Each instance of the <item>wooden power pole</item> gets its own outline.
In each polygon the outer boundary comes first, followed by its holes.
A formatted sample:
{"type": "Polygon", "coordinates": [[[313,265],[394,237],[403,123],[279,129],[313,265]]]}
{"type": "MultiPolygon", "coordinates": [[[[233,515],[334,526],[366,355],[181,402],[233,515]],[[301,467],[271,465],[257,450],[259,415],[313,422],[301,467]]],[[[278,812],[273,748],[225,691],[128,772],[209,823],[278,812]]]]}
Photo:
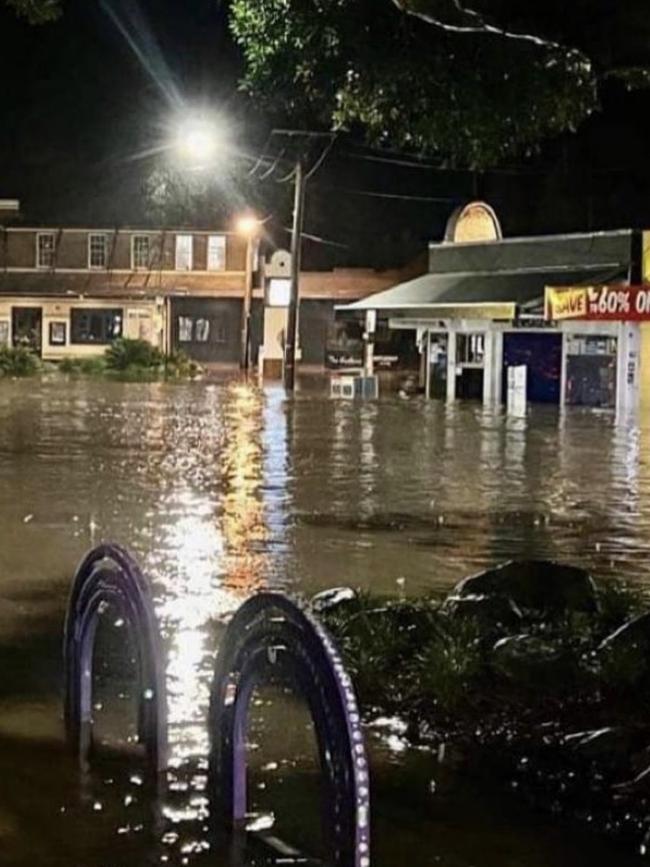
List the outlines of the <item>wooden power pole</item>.
{"type": "Polygon", "coordinates": [[[291,251],[290,295],[288,312],[287,331],[285,338],[284,369],[284,385],[286,390],[292,392],[295,387],[295,371],[298,328],[299,285],[301,266],[302,235],[304,215],[305,191],[305,175],[302,160],[298,159],[295,170],[293,224],[292,228],[291,251]]]}

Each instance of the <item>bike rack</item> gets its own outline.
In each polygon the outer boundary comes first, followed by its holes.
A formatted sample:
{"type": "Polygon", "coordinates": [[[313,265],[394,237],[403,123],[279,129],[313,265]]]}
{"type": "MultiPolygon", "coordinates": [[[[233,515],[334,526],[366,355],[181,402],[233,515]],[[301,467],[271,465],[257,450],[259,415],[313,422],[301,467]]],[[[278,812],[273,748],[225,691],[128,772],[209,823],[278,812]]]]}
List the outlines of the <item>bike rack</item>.
{"type": "MultiPolygon", "coordinates": [[[[370,867],[370,815],[369,772],[360,717],[352,684],[333,641],[318,621],[281,593],[262,592],[248,599],[238,610],[226,629],[219,649],[211,689],[209,719],[210,745],[210,787],[214,811],[218,810],[231,830],[245,827],[247,807],[247,774],[246,751],[250,699],[255,688],[262,683],[289,685],[298,689],[308,704],[314,724],[326,792],[323,817],[335,867],[370,867]]],[[[167,724],[164,659],[149,585],[129,552],[114,544],[102,544],[89,552],[79,566],[73,580],[66,618],[64,640],[65,697],[64,710],[67,739],[83,765],[89,761],[92,743],[92,684],[95,637],[99,619],[108,604],[130,625],[136,648],[139,704],[138,733],[153,771],[164,771],[167,761],[167,724]]]]}
{"type": "Polygon", "coordinates": [[[368,766],[357,704],[350,678],[331,639],[318,623],[285,596],[275,593],[260,593],[243,604],[228,626],[218,653],[211,696],[209,721],[211,741],[210,771],[211,787],[226,822],[233,828],[244,827],[247,807],[246,784],[246,743],[250,700],[255,687],[262,683],[290,683],[298,688],[308,703],[315,727],[322,769],[327,790],[325,826],[329,834],[335,867],[370,867],[370,854],[368,766]]]}
{"type": "Polygon", "coordinates": [[[138,732],[140,742],[144,744],[149,764],[157,773],[165,769],[167,758],[167,718],[163,658],[159,644],[159,633],[149,586],[130,554],[116,544],[103,544],[91,550],[81,562],[75,574],[68,604],[64,635],[64,660],[65,684],[64,711],[66,734],[72,748],[83,764],[87,763],[92,745],[92,690],[93,658],[96,630],[102,612],[107,605],[113,605],[130,626],[136,647],[139,697],[138,732]]]}

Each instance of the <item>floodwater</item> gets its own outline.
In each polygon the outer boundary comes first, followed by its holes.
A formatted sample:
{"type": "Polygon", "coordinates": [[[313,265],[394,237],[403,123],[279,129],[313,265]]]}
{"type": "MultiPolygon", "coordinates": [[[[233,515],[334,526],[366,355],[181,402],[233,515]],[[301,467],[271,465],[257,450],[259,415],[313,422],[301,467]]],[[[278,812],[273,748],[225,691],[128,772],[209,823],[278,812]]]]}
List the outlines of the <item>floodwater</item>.
{"type": "MultiPolygon", "coordinates": [[[[262,854],[230,852],[207,834],[206,770],[208,689],[221,622],[250,594],[264,586],[308,595],[329,586],[348,585],[404,594],[447,589],[466,574],[512,557],[550,557],[590,568],[597,579],[617,575],[650,587],[650,431],[603,413],[536,408],[524,421],[473,404],[452,406],[390,396],[365,404],[330,401],[322,380],[306,381],[292,402],[276,387],[260,391],[236,380],[179,385],[44,381],[0,382],[0,864],[87,867],[266,864],[262,854]],[[109,617],[100,629],[101,660],[96,676],[96,733],[108,747],[90,773],[82,775],[64,748],[61,721],[61,634],[69,582],[82,553],[103,539],[130,547],[154,585],[156,604],[167,647],[167,675],[172,767],[158,792],[147,784],[133,740],[133,703],[129,692],[128,635],[109,617]]],[[[380,727],[369,732],[373,785],[373,864],[383,867],[569,867],[636,864],[637,860],[585,831],[529,812],[510,799],[485,793],[428,753],[407,748],[397,731],[380,727]]],[[[251,747],[252,807],[276,835],[318,855],[318,778],[309,717],[297,698],[270,691],[256,695],[251,747]]]]}

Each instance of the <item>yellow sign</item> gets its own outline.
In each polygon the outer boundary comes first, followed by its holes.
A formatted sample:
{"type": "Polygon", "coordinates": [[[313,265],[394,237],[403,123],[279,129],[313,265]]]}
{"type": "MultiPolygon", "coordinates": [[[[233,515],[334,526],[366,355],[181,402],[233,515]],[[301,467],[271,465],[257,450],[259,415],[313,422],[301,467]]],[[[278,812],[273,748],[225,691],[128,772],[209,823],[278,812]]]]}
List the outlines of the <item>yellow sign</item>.
{"type": "Polygon", "coordinates": [[[588,298],[587,287],[563,288],[557,288],[547,287],[545,291],[545,303],[546,319],[555,320],[582,318],[587,316],[588,298]]]}

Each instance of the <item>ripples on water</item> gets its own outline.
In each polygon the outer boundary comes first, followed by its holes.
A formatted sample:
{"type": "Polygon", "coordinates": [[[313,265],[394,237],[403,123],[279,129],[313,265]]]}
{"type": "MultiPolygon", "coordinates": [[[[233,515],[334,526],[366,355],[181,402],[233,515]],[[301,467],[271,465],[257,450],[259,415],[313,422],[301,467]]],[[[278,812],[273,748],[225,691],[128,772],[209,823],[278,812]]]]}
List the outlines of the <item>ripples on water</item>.
{"type": "MultiPolygon", "coordinates": [[[[151,863],[229,863],[207,851],[206,710],[220,623],[251,593],[265,585],[309,594],[330,585],[350,584],[384,592],[442,591],[470,572],[511,557],[551,557],[589,567],[597,577],[621,576],[643,584],[650,580],[648,555],[650,510],[649,432],[630,423],[617,426],[608,414],[537,409],[524,421],[472,404],[445,405],[387,398],[376,405],[329,401],[320,384],[305,387],[292,403],[273,386],[263,392],[234,381],[176,386],[105,383],[0,382],[0,766],[0,863],[105,867],[151,863]],[[79,786],[78,774],[61,748],[59,644],[69,580],[83,551],[106,538],[130,547],[152,580],[166,644],[172,766],[162,802],[146,789],[136,764],[111,761],[79,786]]],[[[480,863],[531,866],[579,862],[604,863],[598,847],[573,836],[569,844],[545,828],[543,837],[518,816],[516,833],[506,832],[499,811],[452,784],[429,786],[441,770],[427,757],[378,736],[374,739],[378,864],[398,865],[408,844],[413,865],[480,863]],[[474,828],[475,842],[456,827],[460,816],[474,828]]],[[[290,830],[311,825],[297,807],[311,784],[306,768],[291,760],[292,740],[278,761],[260,753],[252,758],[261,784],[285,807],[290,830]]],[[[129,691],[108,675],[107,708],[129,691]]],[[[301,730],[301,713],[288,703],[278,714],[301,730]]],[[[125,736],[129,726],[118,715],[109,722],[125,736]]],[[[267,721],[276,743],[283,728],[267,721]]]]}

